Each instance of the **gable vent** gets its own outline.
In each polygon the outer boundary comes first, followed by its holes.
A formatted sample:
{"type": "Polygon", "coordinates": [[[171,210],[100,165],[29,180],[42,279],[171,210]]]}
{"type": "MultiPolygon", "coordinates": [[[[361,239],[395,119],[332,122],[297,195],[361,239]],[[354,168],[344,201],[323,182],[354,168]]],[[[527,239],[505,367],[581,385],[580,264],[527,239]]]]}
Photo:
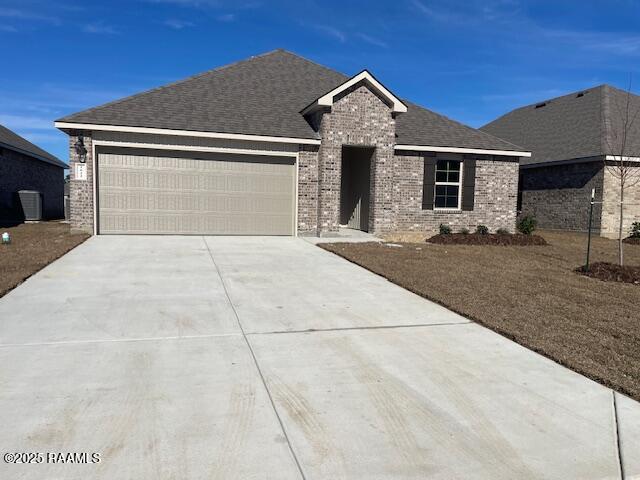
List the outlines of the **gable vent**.
{"type": "Polygon", "coordinates": [[[543,103],[536,104],[535,107],[536,109],[544,107],[547,105],[547,102],[543,102],[543,103]]]}

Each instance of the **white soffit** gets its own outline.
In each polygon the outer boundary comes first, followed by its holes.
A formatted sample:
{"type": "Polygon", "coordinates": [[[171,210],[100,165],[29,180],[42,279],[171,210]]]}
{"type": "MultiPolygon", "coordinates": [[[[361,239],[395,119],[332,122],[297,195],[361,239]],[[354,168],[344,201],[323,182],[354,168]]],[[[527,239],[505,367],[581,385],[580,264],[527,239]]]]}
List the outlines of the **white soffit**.
{"type": "Polygon", "coordinates": [[[455,147],[427,146],[425,145],[396,145],[394,150],[411,151],[419,151],[440,152],[469,154],[497,155],[502,156],[531,157],[531,152],[498,150],[482,149],[455,147]]]}

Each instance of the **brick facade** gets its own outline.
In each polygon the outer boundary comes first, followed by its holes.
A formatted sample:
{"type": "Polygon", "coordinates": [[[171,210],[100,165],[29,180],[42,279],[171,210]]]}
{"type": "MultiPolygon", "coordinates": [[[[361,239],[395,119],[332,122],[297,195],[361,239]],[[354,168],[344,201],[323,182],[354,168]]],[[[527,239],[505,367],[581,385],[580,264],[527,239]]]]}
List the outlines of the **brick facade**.
{"type": "Polygon", "coordinates": [[[336,98],[331,108],[313,113],[308,120],[315,127],[321,140],[321,146],[300,145],[291,150],[291,145],[254,142],[109,132],[84,132],[84,143],[87,150],[87,180],[75,179],[74,166],[78,160],[74,146],[80,132],[72,132],[70,137],[71,197],[70,221],[73,229],[92,233],[94,220],[92,137],[97,141],[125,141],[129,143],[158,144],[211,147],[248,150],[297,152],[298,162],[298,234],[329,235],[339,229],[340,211],[342,155],[344,146],[373,147],[374,153],[371,165],[370,188],[369,231],[376,234],[397,231],[436,231],[441,223],[449,224],[456,230],[463,228],[473,229],[479,224],[487,225],[492,231],[502,227],[513,231],[515,227],[518,171],[518,159],[514,157],[477,157],[476,163],[475,203],[473,211],[440,212],[422,209],[424,162],[423,153],[404,152],[400,155],[394,155],[396,122],[390,106],[363,84],[356,84],[336,98]]]}
{"type": "MultiPolygon", "coordinates": [[[[596,201],[601,201],[603,190],[603,167],[600,161],[521,169],[521,211],[523,215],[532,215],[536,218],[539,228],[584,231],[588,230],[588,221],[591,191],[596,188],[596,201]]],[[[600,218],[601,208],[599,204],[594,207],[594,220],[593,225],[594,231],[600,231],[600,218]]]]}
{"type": "Polygon", "coordinates": [[[48,219],[59,219],[64,217],[64,203],[63,199],[64,179],[64,168],[34,158],[7,148],[0,148],[0,221],[10,223],[24,220],[23,214],[16,197],[18,190],[34,190],[42,193],[43,218],[48,219]]]}
{"type": "MultiPolygon", "coordinates": [[[[424,154],[408,153],[395,156],[396,182],[396,194],[395,201],[397,210],[395,230],[400,231],[422,231],[432,233],[438,231],[440,223],[448,225],[456,232],[464,228],[474,230],[479,224],[486,225],[492,231],[503,228],[513,232],[515,229],[519,163],[515,157],[476,157],[476,173],[473,211],[448,211],[428,210],[422,209],[424,165],[424,154]]],[[[464,161],[464,156],[448,154],[446,158],[464,161]]]]}
{"type": "MultiPolygon", "coordinates": [[[[607,238],[617,238],[619,225],[619,207],[620,189],[618,181],[604,165],[603,160],[524,169],[521,172],[521,182],[522,214],[530,214],[535,216],[541,228],[587,232],[591,191],[596,188],[596,202],[604,202],[594,205],[593,231],[607,238]]],[[[629,185],[625,190],[625,205],[623,228],[624,234],[628,235],[632,223],[640,220],[640,182],[635,185],[629,185]]],[[[631,179],[640,177],[640,166],[637,174],[632,174],[631,179]]]]}

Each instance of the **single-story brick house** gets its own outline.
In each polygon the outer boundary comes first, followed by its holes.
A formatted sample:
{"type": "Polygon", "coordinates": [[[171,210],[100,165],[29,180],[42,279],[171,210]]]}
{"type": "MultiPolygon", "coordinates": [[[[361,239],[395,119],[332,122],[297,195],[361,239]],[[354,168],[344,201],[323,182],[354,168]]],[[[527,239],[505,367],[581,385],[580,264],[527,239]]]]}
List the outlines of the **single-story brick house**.
{"type": "Polygon", "coordinates": [[[71,226],[93,233],[332,235],[343,225],[375,233],[437,229],[440,223],[472,228],[481,223],[492,228],[515,229],[518,161],[530,154],[512,144],[449,119],[398,98],[366,70],[351,78],[291,53],[279,50],[218,68],[175,83],[62,118],[54,124],[70,135],[71,181],[71,226]]]}
{"type": "Polygon", "coordinates": [[[0,224],[13,224],[24,220],[24,214],[18,199],[18,192],[22,190],[40,191],[42,200],[42,215],[44,219],[58,219],[64,217],[63,202],[64,170],[68,166],[54,156],[35,145],[4,126],[0,125],[0,224]]]}
{"type": "MultiPolygon", "coordinates": [[[[487,124],[481,130],[520,145],[533,153],[531,157],[522,159],[520,167],[519,208],[525,214],[533,214],[542,228],[582,231],[587,231],[591,191],[596,189],[596,200],[604,204],[595,204],[593,228],[603,236],[614,238],[618,236],[620,190],[619,181],[605,165],[620,159],[622,152],[623,123],[626,115],[627,93],[607,84],[516,109],[487,124]]],[[[630,167],[632,183],[640,174],[640,115],[627,134],[624,156],[630,167]]],[[[628,233],[632,222],[640,220],[640,183],[625,188],[625,206],[623,228],[628,233]]],[[[630,117],[640,110],[640,97],[630,94],[630,117]]]]}

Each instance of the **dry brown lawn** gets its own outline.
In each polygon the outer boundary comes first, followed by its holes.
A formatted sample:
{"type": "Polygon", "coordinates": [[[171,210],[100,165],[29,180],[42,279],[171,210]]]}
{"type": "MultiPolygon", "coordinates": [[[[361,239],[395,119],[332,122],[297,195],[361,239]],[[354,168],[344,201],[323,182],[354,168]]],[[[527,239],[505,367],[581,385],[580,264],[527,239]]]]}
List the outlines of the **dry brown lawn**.
{"type": "MultiPolygon", "coordinates": [[[[373,243],[357,244],[326,244],[322,247],[342,256],[420,295],[437,302],[509,338],[605,385],[640,400],[640,285],[606,282],[577,274],[573,269],[585,263],[586,235],[573,233],[538,232],[549,242],[550,246],[495,246],[439,245],[423,243],[402,243],[402,248],[373,243]]],[[[595,237],[592,247],[592,261],[616,262],[617,246],[615,241],[595,237]]],[[[640,245],[625,245],[627,264],[640,265],[640,245]]]]}
{"type": "Polygon", "coordinates": [[[42,223],[23,224],[10,228],[0,228],[0,233],[9,232],[13,241],[9,244],[0,244],[0,297],[21,283],[29,277],[88,238],[87,234],[71,234],[69,225],[61,222],[40,222],[42,223]]]}

